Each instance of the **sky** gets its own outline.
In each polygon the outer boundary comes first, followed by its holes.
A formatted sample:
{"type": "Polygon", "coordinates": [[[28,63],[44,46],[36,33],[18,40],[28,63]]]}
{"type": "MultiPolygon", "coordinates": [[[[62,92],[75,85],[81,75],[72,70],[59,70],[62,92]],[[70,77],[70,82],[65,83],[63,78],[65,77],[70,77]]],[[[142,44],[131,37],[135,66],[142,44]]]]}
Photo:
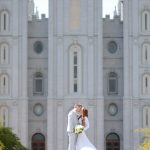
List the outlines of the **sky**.
{"type": "MultiPolygon", "coordinates": [[[[111,18],[112,18],[115,7],[115,6],[119,6],[116,4],[118,4],[118,0],[103,0],[103,18],[106,14],[110,14],[111,18]]],[[[39,13],[39,14],[43,13],[47,15],[45,16],[48,16],[48,0],[33,0],[35,1],[35,5],[38,7],[39,13]]]]}
{"type": "Polygon", "coordinates": [[[103,18],[106,14],[110,14],[110,15],[112,19],[113,14],[114,14],[115,7],[116,5],[118,9],[118,0],[103,0],[103,18]]]}

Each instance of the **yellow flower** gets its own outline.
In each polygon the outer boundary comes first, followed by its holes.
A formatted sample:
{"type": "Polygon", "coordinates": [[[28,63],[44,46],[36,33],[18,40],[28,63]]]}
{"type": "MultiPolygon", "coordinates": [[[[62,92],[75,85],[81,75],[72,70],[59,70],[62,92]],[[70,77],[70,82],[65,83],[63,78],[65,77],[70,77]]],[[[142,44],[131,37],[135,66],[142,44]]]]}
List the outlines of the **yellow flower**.
{"type": "Polygon", "coordinates": [[[150,150],[150,129],[148,128],[139,128],[141,129],[136,129],[135,132],[138,132],[143,134],[145,139],[144,141],[139,148],[139,150],[150,150]]]}

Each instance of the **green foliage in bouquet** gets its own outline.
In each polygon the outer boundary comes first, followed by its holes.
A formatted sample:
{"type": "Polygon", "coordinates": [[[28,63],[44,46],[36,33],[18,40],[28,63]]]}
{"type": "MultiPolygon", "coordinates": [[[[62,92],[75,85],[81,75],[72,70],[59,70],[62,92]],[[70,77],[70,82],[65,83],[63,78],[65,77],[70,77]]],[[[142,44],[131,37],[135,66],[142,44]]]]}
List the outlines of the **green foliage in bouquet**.
{"type": "Polygon", "coordinates": [[[3,149],[1,150],[29,150],[23,146],[20,141],[20,139],[15,135],[17,134],[14,134],[10,128],[0,127],[0,140],[3,145],[3,149]]]}
{"type": "Polygon", "coordinates": [[[84,129],[85,128],[81,125],[77,125],[75,128],[75,133],[78,134],[82,133],[84,129]]]}

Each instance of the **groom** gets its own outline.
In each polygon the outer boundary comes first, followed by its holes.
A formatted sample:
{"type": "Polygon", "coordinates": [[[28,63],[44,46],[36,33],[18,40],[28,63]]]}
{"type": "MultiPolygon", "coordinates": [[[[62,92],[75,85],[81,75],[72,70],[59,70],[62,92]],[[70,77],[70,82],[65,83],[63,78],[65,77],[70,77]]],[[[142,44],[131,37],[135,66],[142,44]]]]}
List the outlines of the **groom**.
{"type": "Polygon", "coordinates": [[[75,126],[78,124],[79,124],[79,122],[78,118],[79,118],[81,114],[82,106],[81,104],[75,104],[74,107],[74,109],[69,112],[68,117],[68,123],[67,130],[69,138],[69,143],[68,150],[75,150],[76,148],[77,134],[74,133],[75,126]]]}

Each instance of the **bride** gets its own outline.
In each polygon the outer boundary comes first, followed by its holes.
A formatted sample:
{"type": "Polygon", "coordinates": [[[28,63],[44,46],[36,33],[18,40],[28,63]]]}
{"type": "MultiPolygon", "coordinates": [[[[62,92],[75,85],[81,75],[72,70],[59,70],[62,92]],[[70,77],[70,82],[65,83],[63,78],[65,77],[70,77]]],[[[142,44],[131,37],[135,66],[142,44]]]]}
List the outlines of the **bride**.
{"type": "Polygon", "coordinates": [[[76,150],[96,150],[95,146],[91,143],[86,135],[85,131],[89,128],[88,112],[88,110],[83,107],[82,110],[82,114],[80,118],[79,119],[79,123],[84,126],[84,131],[80,134],[78,136],[76,146],[76,150]]]}

